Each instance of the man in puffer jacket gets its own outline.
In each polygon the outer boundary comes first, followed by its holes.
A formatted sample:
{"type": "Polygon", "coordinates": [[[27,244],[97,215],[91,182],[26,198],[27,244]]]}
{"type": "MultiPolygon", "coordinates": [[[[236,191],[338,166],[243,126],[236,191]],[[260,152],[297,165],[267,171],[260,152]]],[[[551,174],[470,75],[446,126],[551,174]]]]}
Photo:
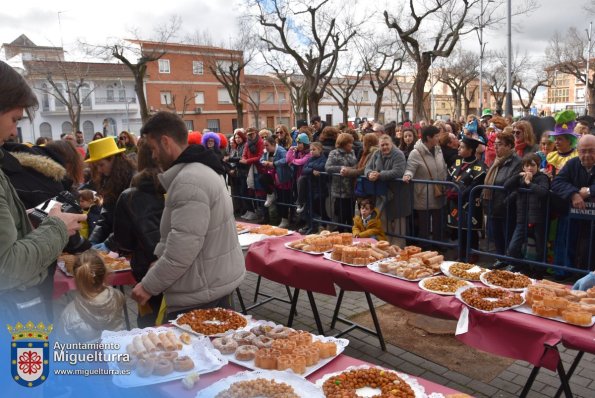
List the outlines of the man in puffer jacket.
{"type": "Polygon", "coordinates": [[[184,312],[197,308],[232,307],[232,292],[239,286],[245,275],[244,259],[237,238],[232,202],[224,180],[225,169],[214,153],[201,146],[188,145],[186,125],[180,117],[170,112],[157,112],[141,129],[142,136],[147,138],[147,142],[164,172],[158,176],[167,194],[160,227],[161,236],[154,253],[158,258],[142,280],[133,289],[132,296],[138,303],[145,304],[151,296],[164,292],[169,320],[184,312]]]}

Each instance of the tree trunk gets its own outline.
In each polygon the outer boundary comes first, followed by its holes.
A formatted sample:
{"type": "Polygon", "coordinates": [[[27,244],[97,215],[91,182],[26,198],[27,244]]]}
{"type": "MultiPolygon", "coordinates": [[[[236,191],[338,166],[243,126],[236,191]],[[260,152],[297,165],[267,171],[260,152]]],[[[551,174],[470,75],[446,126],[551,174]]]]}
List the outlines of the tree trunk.
{"type": "Polygon", "coordinates": [[[150,116],[146,100],[144,93],[144,78],[135,71],[135,92],[137,96],[141,118],[142,124],[145,124],[148,120],[150,116]]]}
{"type": "Polygon", "coordinates": [[[343,122],[346,126],[348,125],[348,121],[349,103],[349,98],[345,98],[343,103],[340,107],[341,111],[342,109],[343,122]]]}
{"type": "Polygon", "coordinates": [[[320,100],[321,96],[319,94],[315,93],[309,93],[307,98],[308,104],[308,108],[310,113],[310,117],[316,116],[318,115],[319,117],[318,111],[318,107],[320,100]]]}
{"type": "Polygon", "coordinates": [[[407,116],[406,104],[405,104],[401,102],[399,105],[400,110],[401,114],[401,118],[402,118],[401,122],[406,121],[404,120],[409,119],[405,116],[407,116]]]}
{"type": "Polygon", "coordinates": [[[417,74],[415,77],[412,88],[413,104],[413,111],[412,120],[417,122],[426,117],[424,106],[424,94],[425,84],[429,76],[429,69],[431,64],[430,55],[429,53],[423,53],[421,57],[421,61],[417,63],[417,74]]]}
{"type": "Polygon", "coordinates": [[[588,91],[588,96],[587,100],[588,106],[588,114],[592,116],[595,115],[595,101],[594,103],[595,95],[595,85],[590,85],[588,91]]]}
{"type": "Polygon", "coordinates": [[[254,111],[255,123],[255,127],[258,129],[260,129],[260,122],[259,117],[260,113],[258,108],[257,110],[254,111]]]}
{"type": "Polygon", "coordinates": [[[239,128],[243,128],[244,115],[243,112],[243,104],[240,102],[236,104],[236,108],[237,126],[239,128]]]}
{"type": "MultiPolygon", "coordinates": [[[[465,115],[469,115],[470,113],[470,104],[471,100],[464,99],[464,111],[465,115]]],[[[459,115],[456,117],[460,117],[460,115],[459,115]]]]}
{"type": "Polygon", "coordinates": [[[505,97],[505,95],[501,95],[503,96],[497,97],[495,98],[496,102],[496,112],[499,114],[503,114],[503,105],[505,97]]]}
{"type": "Polygon", "coordinates": [[[374,120],[377,121],[379,120],[379,117],[382,105],[384,90],[384,88],[379,88],[377,93],[376,94],[376,98],[374,106],[374,120]]]}
{"type": "Polygon", "coordinates": [[[454,105],[455,117],[458,121],[459,116],[460,118],[462,108],[462,104],[460,95],[457,95],[456,99],[455,97],[454,105]]]}

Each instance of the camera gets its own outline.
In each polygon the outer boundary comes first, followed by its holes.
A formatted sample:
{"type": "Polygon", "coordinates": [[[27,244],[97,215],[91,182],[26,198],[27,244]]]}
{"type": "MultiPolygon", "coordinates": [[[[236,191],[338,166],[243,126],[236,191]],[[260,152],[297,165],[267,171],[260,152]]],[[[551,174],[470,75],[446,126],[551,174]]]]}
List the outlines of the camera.
{"type": "Polygon", "coordinates": [[[49,212],[56,204],[60,204],[62,212],[76,214],[83,214],[83,211],[73,195],[67,191],[61,191],[59,194],[52,198],[35,207],[29,216],[34,227],[37,227],[47,217],[49,212]]]}

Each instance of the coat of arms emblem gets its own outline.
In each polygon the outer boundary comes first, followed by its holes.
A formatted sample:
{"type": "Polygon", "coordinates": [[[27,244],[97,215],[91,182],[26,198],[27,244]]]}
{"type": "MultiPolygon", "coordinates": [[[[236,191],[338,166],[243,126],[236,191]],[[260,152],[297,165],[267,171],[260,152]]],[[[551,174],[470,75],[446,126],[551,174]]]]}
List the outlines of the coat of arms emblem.
{"type": "Polygon", "coordinates": [[[13,380],[19,384],[26,387],[35,387],[41,384],[47,379],[49,372],[49,335],[53,329],[53,325],[46,326],[41,322],[36,325],[30,321],[24,325],[19,322],[13,328],[10,324],[7,327],[12,336],[11,343],[11,372],[13,380]]]}

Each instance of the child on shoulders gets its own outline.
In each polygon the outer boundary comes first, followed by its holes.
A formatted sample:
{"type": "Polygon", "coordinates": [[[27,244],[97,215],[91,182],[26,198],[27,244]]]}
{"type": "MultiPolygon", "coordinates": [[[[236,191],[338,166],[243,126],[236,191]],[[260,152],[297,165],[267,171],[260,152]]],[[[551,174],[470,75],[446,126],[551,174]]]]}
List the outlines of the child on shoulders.
{"type": "Polygon", "coordinates": [[[100,338],[103,330],[117,331],[125,329],[123,309],[125,298],[121,292],[111,287],[105,285],[108,272],[104,262],[95,250],[87,250],[78,257],[74,266],[73,271],[77,289],[74,300],[68,304],[62,313],[59,322],[60,328],[59,332],[66,340],[80,342],[96,341],[100,338]]]}
{"type": "Polygon", "coordinates": [[[379,241],[382,240],[386,240],[386,236],[383,228],[379,210],[375,206],[375,197],[361,197],[356,199],[360,214],[355,216],[353,219],[353,224],[352,233],[354,237],[367,238],[373,238],[379,241]]]}

